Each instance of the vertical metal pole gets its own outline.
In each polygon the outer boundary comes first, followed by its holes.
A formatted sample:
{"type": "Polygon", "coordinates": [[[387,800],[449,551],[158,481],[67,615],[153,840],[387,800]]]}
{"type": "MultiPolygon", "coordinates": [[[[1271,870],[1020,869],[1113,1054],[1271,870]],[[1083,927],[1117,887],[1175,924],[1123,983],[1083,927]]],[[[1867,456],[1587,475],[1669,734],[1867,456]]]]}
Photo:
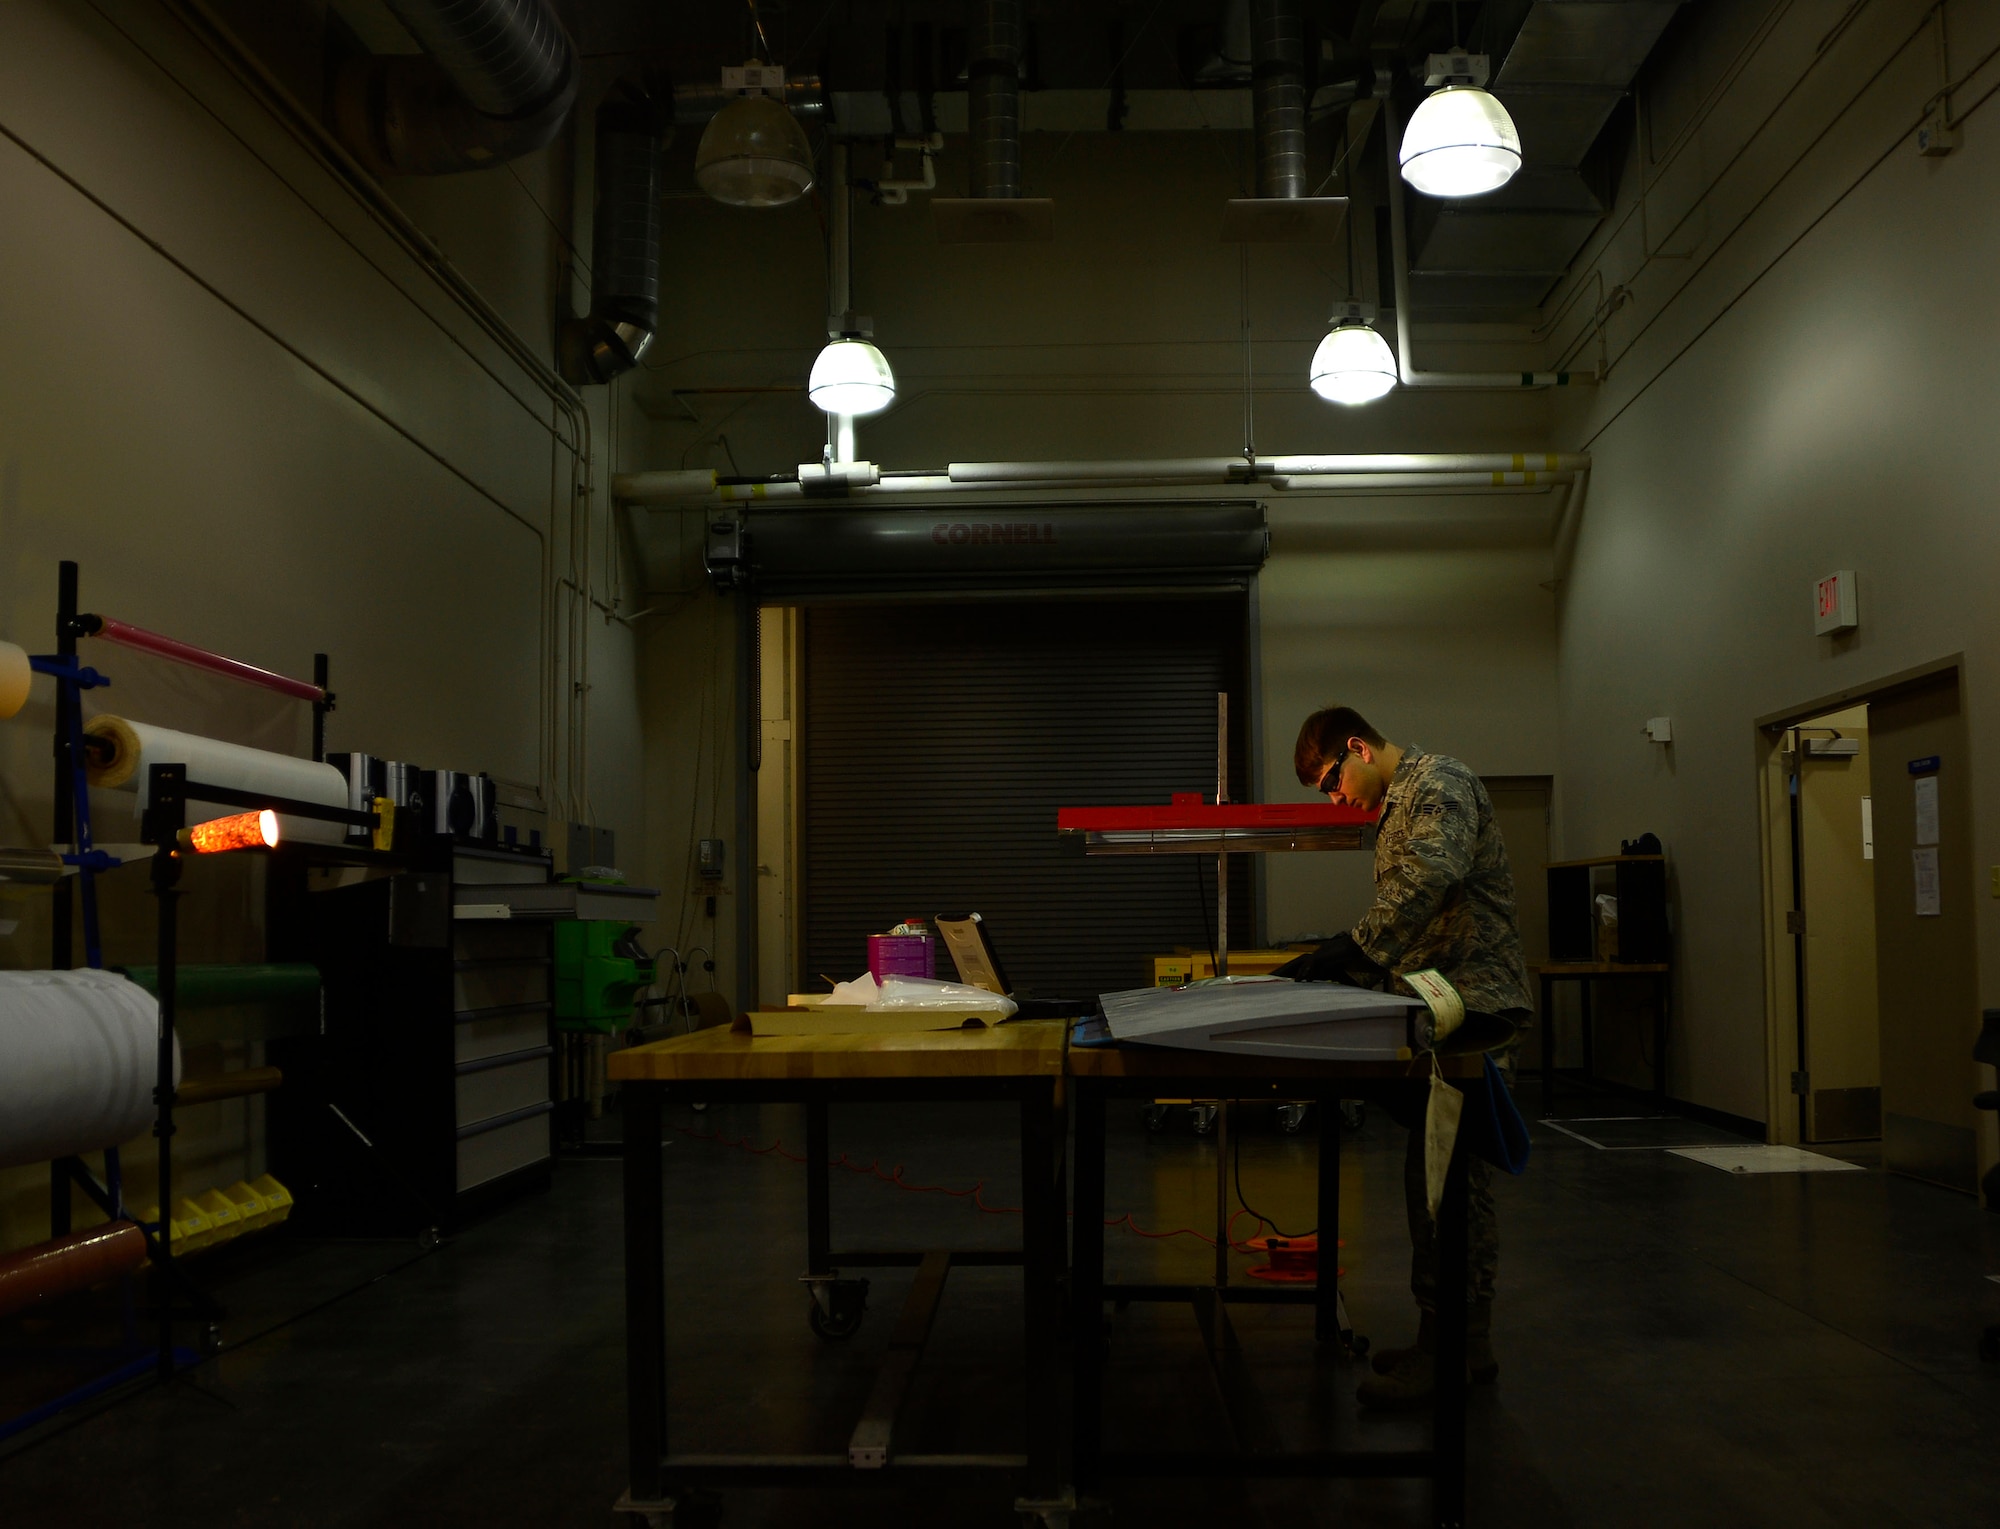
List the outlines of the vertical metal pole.
{"type": "MultiPolygon", "coordinates": [[[[1218,877],[1217,891],[1216,976],[1221,977],[1228,975],[1228,856],[1226,851],[1217,855],[1218,877]]],[[[1229,802],[1228,737],[1228,700],[1227,691],[1217,693],[1217,781],[1216,802],[1219,807],[1229,802]]]]}
{"type": "MultiPolygon", "coordinates": [[[[71,741],[74,730],[73,714],[79,705],[76,687],[60,681],[57,685],[55,736],[54,740],[53,843],[72,844],[75,832],[71,741]]],[[[78,564],[72,560],[59,563],[58,613],[56,623],[56,652],[59,657],[75,658],[77,651],[78,564]]],[[[54,970],[68,970],[73,964],[73,904],[69,877],[59,878],[53,889],[51,965],[54,970]]]]}
{"type": "Polygon", "coordinates": [[[331,698],[328,692],[329,680],[329,654],[317,653],[314,657],[313,683],[322,691],[322,698],[314,702],[312,708],[312,757],[315,762],[323,762],[325,757],[325,728],[326,716],[331,707],[331,698]]]}
{"type": "Polygon", "coordinates": [[[836,335],[845,327],[852,304],[851,287],[851,194],[848,177],[848,148],[844,142],[836,141],[830,149],[831,168],[829,249],[828,318],[829,337],[836,335]]]}
{"type": "Polygon", "coordinates": [[[1467,1378],[1466,1363],[1469,1231],[1468,1152],[1462,1131],[1454,1147],[1436,1225],[1439,1260],[1438,1274],[1433,1446],[1435,1463],[1433,1523],[1436,1529],[1463,1529],[1465,1510],[1466,1427],[1467,1378]]]}
{"type": "MultiPolygon", "coordinates": [[[[75,834],[71,745],[73,734],[72,711],[78,706],[78,691],[59,679],[56,689],[52,844],[72,843],[75,834]]],[[[52,888],[51,967],[55,970],[68,970],[73,964],[73,904],[69,877],[59,877],[52,888]]],[[[58,656],[75,656],[77,641],[74,621],[78,599],[78,564],[72,561],[59,562],[56,649],[58,656]]],[[[50,1236],[63,1236],[71,1230],[71,1182],[60,1164],[50,1165],[50,1236]]]]}
{"type": "Polygon", "coordinates": [[[1075,1080],[1075,1144],[1072,1344],[1074,1349],[1074,1475],[1079,1491],[1097,1486],[1102,1422],[1103,1314],[1106,1102],[1103,1092],[1084,1080],[1075,1080]]]}
{"type": "Polygon", "coordinates": [[[808,1274],[827,1275],[833,1272],[831,1256],[829,1162],[830,1153],[829,1105],[824,1098],[807,1101],[807,1208],[808,1274]]]}
{"type": "Polygon", "coordinates": [[[1339,1246],[1341,1126],[1340,1100],[1331,1094],[1322,1094],[1314,1101],[1320,1124],[1316,1223],[1319,1242],[1317,1290],[1315,1296],[1315,1338],[1321,1342],[1335,1341],[1340,1337],[1339,1246]]]}
{"type": "Polygon", "coordinates": [[[757,1007],[757,838],[755,764],[762,723],[757,678],[757,596],[752,588],[740,585],[733,594],[737,602],[737,753],[735,818],[738,849],[735,865],[736,1001],[740,1013],[757,1007]]]}
{"type": "Polygon", "coordinates": [[[173,1211],[171,1142],[175,1131],[174,1036],[177,1006],[177,883],[181,872],[174,845],[185,815],[185,766],[153,765],[149,771],[147,820],[156,845],[151,874],[157,906],[158,1045],[156,1067],[157,1204],[160,1218],[154,1244],[159,1331],[157,1368],[161,1380],[170,1379],[174,1368],[172,1334],[174,1290],[172,1236],[173,1211]]]}
{"type": "Polygon", "coordinates": [[[1060,1283],[1062,1274],[1061,1223],[1054,1137],[1056,1078],[1027,1079],[1020,1110],[1023,1199],[1023,1257],[1026,1363],[1027,1455],[1026,1487],[1029,1499],[1053,1501],[1061,1486],[1061,1412],[1059,1386],[1060,1283]]]}
{"type": "Polygon", "coordinates": [[[657,1503],[664,1497],[663,1465],[668,1448],[662,1145],[662,1084],[626,1082],[620,1094],[624,1119],[624,1184],[628,1445],[628,1492],[634,1502],[657,1503]]]}
{"type": "Polygon", "coordinates": [[[1218,1290],[1227,1287],[1229,1280],[1228,1206],[1229,1164],[1229,1101],[1218,1101],[1216,1136],[1218,1159],[1215,1191],[1215,1229],[1214,1266],[1215,1284],[1218,1290]]]}

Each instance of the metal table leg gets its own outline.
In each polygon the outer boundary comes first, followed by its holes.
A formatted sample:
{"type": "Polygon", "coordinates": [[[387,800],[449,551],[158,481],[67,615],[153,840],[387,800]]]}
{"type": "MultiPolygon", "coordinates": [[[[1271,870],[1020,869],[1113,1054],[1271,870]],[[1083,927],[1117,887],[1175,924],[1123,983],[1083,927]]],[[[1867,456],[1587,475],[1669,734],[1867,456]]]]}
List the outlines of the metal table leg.
{"type": "Polygon", "coordinates": [[[1065,1249],[1063,1196],[1057,1178],[1055,1079],[1032,1079],[1022,1097],[1020,1116],[1023,1195],[1023,1268],[1025,1323],[1027,1467],[1023,1505],[1055,1505],[1062,1489],[1062,1414],[1060,1390],[1060,1295],[1065,1249]]]}
{"type": "Polygon", "coordinates": [[[1319,1241],[1318,1282],[1315,1294],[1315,1338],[1321,1342],[1337,1341],[1341,1336],[1341,1305],[1338,1281],[1340,1183],[1340,1136],[1341,1118],[1338,1097],[1322,1094],[1315,1101],[1320,1123],[1316,1221],[1319,1241]]]}
{"type": "Polygon", "coordinates": [[[806,1145],[808,1275],[824,1276],[833,1273],[831,1257],[829,1162],[830,1149],[829,1106],[822,1098],[806,1103],[807,1120],[806,1145]]]}
{"type": "Polygon", "coordinates": [[[1461,1132],[1449,1168],[1437,1223],[1439,1261],[1434,1402],[1434,1529],[1462,1529],[1465,1519],[1467,1371],[1466,1367],[1469,1230],[1468,1153],[1461,1132]]]}
{"type": "Polygon", "coordinates": [[[662,1145],[662,1086],[627,1082],[620,1094],[624,1116],[624,1200],[628,1398],[629,1500],[634,1503],[660,1504],[664,1495],[663,1467],[668,1441],[662,1145]]]}
{"type": "Polygon", "coordinates": [[[1667,1097],[1667,1040],[1669,997],[1668,977],[1664,974],[1657,974],[1654,981],[1655,997],[1655,1070],[1654,1089],[1656,1102],[1663,1106],[1667,1097]]]}
{"type": "Polygon", "coordinates": [[[1583,1068],[1586,1084],[1594,1086],[1596,1081],[1594,1067],[1593,978],[1587,975],[1579,978],[1581,1024],[1582,1028],[1583,1068]]]}
{"type": "Polygon", "coordinates": [[[1541,1006],[1540,1019],[1541,1031],[1541,1066],[1542,1088],[1541,1113],[1545,1118],[1553,1114],[1554,1065],[1555,1047],[1553,1006],[1554,978],[1546,973],[1542,973],[1539,980],[1541,1006]]]}
{"type": "Polygon", "coordinates": [[[1075,1084],[1075,1205],[1072,1280],[1072,1346],[1074,1357],[1074,1422],[1073,1469],[1079,1493],[1097,1489],[1102,1442],[1102,1377],[1104,1354],[1103,1316],[1106,1098],[1098,1089],[1080,1081],[1075,1084]]]}

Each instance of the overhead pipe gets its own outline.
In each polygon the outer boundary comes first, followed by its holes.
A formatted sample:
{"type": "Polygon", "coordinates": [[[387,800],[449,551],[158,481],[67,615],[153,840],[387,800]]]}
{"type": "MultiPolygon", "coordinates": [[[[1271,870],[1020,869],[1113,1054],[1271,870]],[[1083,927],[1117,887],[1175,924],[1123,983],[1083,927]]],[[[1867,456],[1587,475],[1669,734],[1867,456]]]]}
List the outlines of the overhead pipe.
{"type": "MultiPolygon", "coordinates": [[[[1530,487],[1570,483],[1590,465],[1588,455],[1568,453],[1437,453],[1410,455],[1302,455],[1259,458],[1254,466],[1244,457],[1099,461],[954,463],[944,471],[883,475],[878,482],[852,484],[848,496],[961,493],[1083,487],[1263,486],[1284,489],[1373,491],[1391,489],[1530,487]]],[[[719,483],[711,470],[623,473],[612,478],[613,498],[634,505],[740,502],[807,497],[807,491],[795,478],[783,477],[761,482],[719,483]]]]}
{"type": "MultiPolygon", "coordinates": [[[[672,87],[673,122],[679,126],[703,126],[727,105],[743,98],[743,92],[715,83],[675,83],[672,87]]],[[[781,101],[794,115],[806,120],[817,121],[830,115],[830,106],[819,75],[786,76],[781,101]]]]}
{"type": "Polygon", "coordinates": [[[605,383],[636,366],[655,338],[659,314],[661,224],[661,163],[668,131],[662,102],[613,98],[602,104],[596,112],[591,307],[589,316],[569,322],[562,337],[563,373],[572,384],[605,383]]]}
{"type": "Polygon", "coordinates": [[[1306,196],[1306,123],[1305,54],[1300,0],[1253,0],[1250,6],[1252,38],[1252,85],[1257,163],[1257,195],[1261,198],[1296,199],[1306,196]]]}
{"type": "Polygon", "coordinates": [[[1019,198],[1021,182],[1019,67],[1023,49],[1024,29],[1022,0],[976,0],[968,41],[967,83],[971,165],[970,193],[973,198],[1019,198]]]}
{"type": "Polygon", "coordinates": [[[1388,163],[1388,191],[1391,225],[1391,258],[1396,317],[1396,349],[1400,382],[1406,386],[1475,389],[1521,389],[1596,383],[1595,374],[1562,372],[1452,372],[1418,371],[1414,363],[1412,349],[1413,316],[1411,312],[1405,194],[1399,159],[1402,129],[1392,97],[1384,96],[1382,103],[1386,118],[1385,140],[1388,163]]]}
{"type": "Polygon", "coordinates": [[[422,55],[367,56],[342,69],[334,90],[334,121],[348,148],[377,174],[446,174],[486,168],[545,147],[562,128],[576,97],[578,68],[574,47],[547,0],[384,0],[424,51],[422,55]]]}

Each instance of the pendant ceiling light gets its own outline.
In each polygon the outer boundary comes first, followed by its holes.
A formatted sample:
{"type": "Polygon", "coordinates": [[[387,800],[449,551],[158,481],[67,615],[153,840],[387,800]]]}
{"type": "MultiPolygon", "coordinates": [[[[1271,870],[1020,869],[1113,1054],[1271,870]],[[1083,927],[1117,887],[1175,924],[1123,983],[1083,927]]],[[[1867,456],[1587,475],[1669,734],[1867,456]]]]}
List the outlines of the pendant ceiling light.
{"type": "Polygon", "coordinates": [[[1487,194],[1507,184],[1523,163],[1519,135],[1505,107],[1483,87],[1488,74],[1488,60],[1481,56],[1456,53],[1431,57],[1428,83],[1442,86],[1419,105],[1404,130],[1399,156],[1402,178],[1418,191],[1435,197],[1460,198],[1487,194]]]}
{"type": "Polygon", "coordinates": [[[715,114],[704,131],[697,150],[695,173],[702,190],[719,202],[735,206],[761,208],[784,205],[800,198],[813,184],[813,156],[806,134],[789,109],[766,94],[753,94],[731,102],[715,114]]]}
{"type": "Polygon", "coordinates": [[[809,377],[808,394],[813,404],[827,414],[859,417],[879,413],[894,401],[896,389],[894,375],[883,353],[867,340],[849,336],[832,340],[818,355],[809,377]]]}
{"type": "Polygon", "coordinates": [[[1391,391],[1399,381],[1396,359],[1379,332],[1358,319],[1344,319],[1336,323],[1317,348],[1309,369],[1309,384],[1314,392],[1327,401],[1353,406],[1370,402],[1391,391]]]}

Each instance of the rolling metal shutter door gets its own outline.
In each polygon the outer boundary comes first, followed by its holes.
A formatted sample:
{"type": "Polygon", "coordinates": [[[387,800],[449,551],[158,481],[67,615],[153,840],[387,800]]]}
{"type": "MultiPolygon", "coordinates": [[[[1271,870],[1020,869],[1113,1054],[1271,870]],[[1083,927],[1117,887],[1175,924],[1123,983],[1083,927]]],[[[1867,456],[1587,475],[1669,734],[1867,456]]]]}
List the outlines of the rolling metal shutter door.
{"type": "MultiPolygon", "coordinates": [[[[1214,792],[1216,691],[1231,691],[1233,795],[1245,797],[1247,712],[1241,687],[1244,605],[1242,598],[1079,603],[992,601],[970,607],[942,604],[808,607],[806,614],[802,914],[806,981],[865,970],[866,938],[905,918],[981,912],[1015,989],[1044,997],[1089,995],[1148,983],[1147,957],[1183,946],[1206,948],[1212,926],[1215,860],[1206,856],[1080,858],[1062,849],[1054,825],[1059,806],[1165,803],[1174,791],[1214,792]]],[[[1253,926],[1248,857],[1232,857],[1231,946],[1244,944],[1253,926]]]]}

